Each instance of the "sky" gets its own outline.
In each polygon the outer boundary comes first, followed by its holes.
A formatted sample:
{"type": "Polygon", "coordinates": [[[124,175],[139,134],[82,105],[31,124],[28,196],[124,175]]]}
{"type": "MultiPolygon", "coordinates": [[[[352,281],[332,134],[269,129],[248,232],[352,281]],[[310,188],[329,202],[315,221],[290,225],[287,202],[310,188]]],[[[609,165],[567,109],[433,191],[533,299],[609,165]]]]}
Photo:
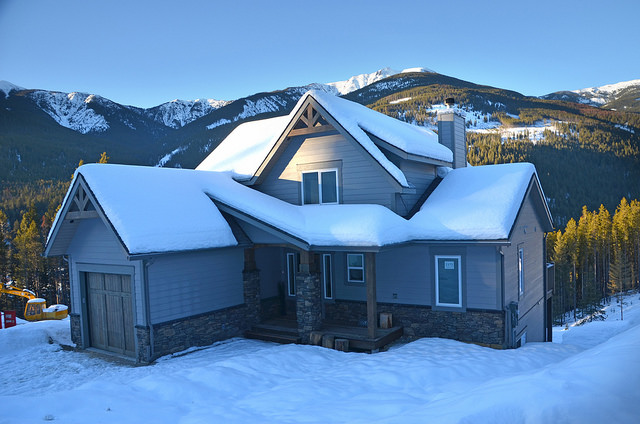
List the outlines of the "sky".
{"type": "Polygon", "coordinates": [[[399,70],[414,67],[425,67],[445,75],[536,96],[562,90],[574,90],[640,78],[640,1],[625,0],[606,2],[587,0],[550,1],[386,0],[292,1],[136,0],[0,0],[0,79],[27,88],[97,94],[122,104],[149,108],[174,99],[209,98],[231,100],[257,93],[317,82],[334,82],[387,67],[399,70]]]}

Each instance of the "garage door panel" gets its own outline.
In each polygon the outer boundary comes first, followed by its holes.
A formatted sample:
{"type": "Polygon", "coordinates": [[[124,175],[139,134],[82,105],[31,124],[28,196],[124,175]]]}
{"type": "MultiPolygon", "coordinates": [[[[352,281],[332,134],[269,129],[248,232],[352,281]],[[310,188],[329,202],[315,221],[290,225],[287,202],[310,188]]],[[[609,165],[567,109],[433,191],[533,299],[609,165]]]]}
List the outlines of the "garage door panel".
{"type": "Polygon", "coordinates": [[[91,345],[101,349],[105,349],[107,345],[103,329],[105,324],[104,321],[104,307],[105,309],[104,294],[92,292],[89,296],[89,301],[90,333],[91,345]]]}
{"type": "Polygon", "coordinates": [[[104,290],[104,274],[94,273],[87,273],[87,277],[89,288],[89,289],[96,290],[104,290]]]}
{"type": "Polygon", "coordinates": [[[121,278],[122,292],[124,293],[131,294],[131,276],[129,275],[122,275],[121,278]]]}
{"type": "Polygon", "coordinates": [[[90,337],[91,345],[97,348],[111,351],[131,356],[135,355],[134,321],[131,292],[131,275],[93,273],[86,273],[89,303],[88,308],[90,337]]]}
{"type": "Polygon", "coordinates": [[[129,300],[128,302],[123,302],[123,317],[124,321],[132,324],[123,326],[124,332],[124,337],[125,347],[124,345],[125,354],[132,356],[135,354],[135,339],[133,321],[133,311],[132,304],[129,300]]]}
{"type": "Polygon", "coordinates": [[[105,274],[105,290],[112,292],[122,292],[122,287],[121,280],[122,282],[122,277],[121,275],[111,274],[105,274]]]}
{"type": "Polygon", "coordinates": [[[106,294],[107,328],[108,346],[119,351],[124,349],[123,313],[122,309],[123,299],[120,295],[106,294]]]}

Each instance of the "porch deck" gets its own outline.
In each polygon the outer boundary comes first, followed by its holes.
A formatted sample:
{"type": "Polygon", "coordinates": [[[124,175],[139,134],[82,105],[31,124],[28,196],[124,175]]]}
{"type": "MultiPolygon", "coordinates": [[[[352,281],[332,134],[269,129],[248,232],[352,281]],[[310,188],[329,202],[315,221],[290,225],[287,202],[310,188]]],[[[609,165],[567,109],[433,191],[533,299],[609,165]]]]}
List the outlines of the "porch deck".
{"type": "MultiPolygon", "coordinates": [[[[349,326],[338,323],[331,323],[325,322],[319,331],[324,335],[328,335],[349,340],[349,349],[355,351],[360,351],[375,352],[403,336],[403,327],[394,327],[387,329],[378,328],[376,331],[376,337],[372,338],[368,337],[368,329],[363,327],[349,326]]],[[[260,324],[253,326],[252,329],[245,333],[245,337],[281,343],[300,343],[301,341],[298,335],[297,320],[282,317],[270,319],[260,324]]]]}

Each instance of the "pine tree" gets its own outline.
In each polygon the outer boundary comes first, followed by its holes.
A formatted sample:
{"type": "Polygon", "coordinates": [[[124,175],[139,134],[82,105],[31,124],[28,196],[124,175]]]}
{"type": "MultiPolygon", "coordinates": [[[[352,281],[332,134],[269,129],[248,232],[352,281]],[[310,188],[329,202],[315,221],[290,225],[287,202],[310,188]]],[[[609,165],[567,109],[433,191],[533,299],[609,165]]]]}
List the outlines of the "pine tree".
{"type": "Polygon", "coordinates": [[[38,293],[40,288],[39,280],[39,276],[41,269],[41,260],[42,246],[39,229],[36,220],[35,208],[32,205],[27,212],[24,213],[16,233],[13,243],[15,250],[16,270],[14,279],[18,286],[30,289],[38,293]]]}
{"type": "Polygon", "coordinates": [[[609,288],[611,292],[618,295],[618,304],[619,302],[621,320],[623,320],[623,294],[631,279],[631,268],[629,262],[624,254],[620,251],[616,251],[616,256],[610,267],[610,278],[609,288]]]}
{"type": "Polygon", "coordinates": [[[6,214],[0,209],[0,284],[7,283],[10,272],[10,242],[9,223],[6,214]]]}
{"type": "Polygon", "coordinates": [[[106,164],[110,158],[110,157],[107,156],[106,152],[103,152],[101,155],[100,159],[99,159],[98,163],[102,164],[106,164]]]}

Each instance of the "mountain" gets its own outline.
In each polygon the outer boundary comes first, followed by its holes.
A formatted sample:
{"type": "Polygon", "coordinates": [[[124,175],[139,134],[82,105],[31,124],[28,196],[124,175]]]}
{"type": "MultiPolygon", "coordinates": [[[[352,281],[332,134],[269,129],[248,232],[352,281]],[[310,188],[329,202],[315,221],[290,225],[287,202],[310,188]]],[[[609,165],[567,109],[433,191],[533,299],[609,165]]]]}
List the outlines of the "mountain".
{"type": "Polygon", "coordinates": [[[172,128],[177,129],[201,117],[206,115],[219,108],[231,103],[231,101],[210,99],[184,100],[177,99],[145,110],[144,113],[155,121],[172,128]]]}
{"type": "MultiPolygon", "coordinates": [[[[562,225],[571,217],[580,217],[582,204],[596,210],[602,202],[610,210],[614,210],[621,197],[640,198],[640,114],[630,112],[626,109],[608,110],[581,102],[550,98],[528,97],[514,91],[480,85],[420,68],[413,68],[398,72],[386,68],[379,71],[328,84],[317,83],[256,94],[229,102],[208,100],[174,101],[149,109],[123,106],[97,95],[78,93],[61,93],[25,89],[6,82],[0,85],[0,139],[0,183],[4,186],[42,179],[64,181],[68,179],[80,160],[96,161],[105,150],[114,163],[193,168],[240,123],[289,113],[303,93],[312,88],[338,94],[386,114],[414,124],[437,129],[436,116],[446,98],[454,97],[458,108],[466,114],[469,151],[468,161],[473,165],[528,160],[536,165],[556,223],[562,225]]],[[[635,84],[621,84],[609,89],[591,90],[601,96],[610,92],[604,104],[620,101],[633,93],[635,84]]]]}
{"type": "Polygon", "coordinates": [[[344,95],[360,89],[388,77],[402,73],[421,72],[434,72],[424,67],[406,69],[402,71],[396,71],[388,67],[386,67],[375,72],[353,76],[347,80],[324,84],[325,85],[330,87],[327,91],[332,92],[338,95],[344,95]]]}
{"type": "Polygon", "coordinates": [[[606,85],[598,87],[594,87],[571,91],[561,91],[542,96],[542,98],[552,100],[560,100],[586,104],[597,107],[621,111],[636,112],[640,112],[640,79],[606,85]]]}

